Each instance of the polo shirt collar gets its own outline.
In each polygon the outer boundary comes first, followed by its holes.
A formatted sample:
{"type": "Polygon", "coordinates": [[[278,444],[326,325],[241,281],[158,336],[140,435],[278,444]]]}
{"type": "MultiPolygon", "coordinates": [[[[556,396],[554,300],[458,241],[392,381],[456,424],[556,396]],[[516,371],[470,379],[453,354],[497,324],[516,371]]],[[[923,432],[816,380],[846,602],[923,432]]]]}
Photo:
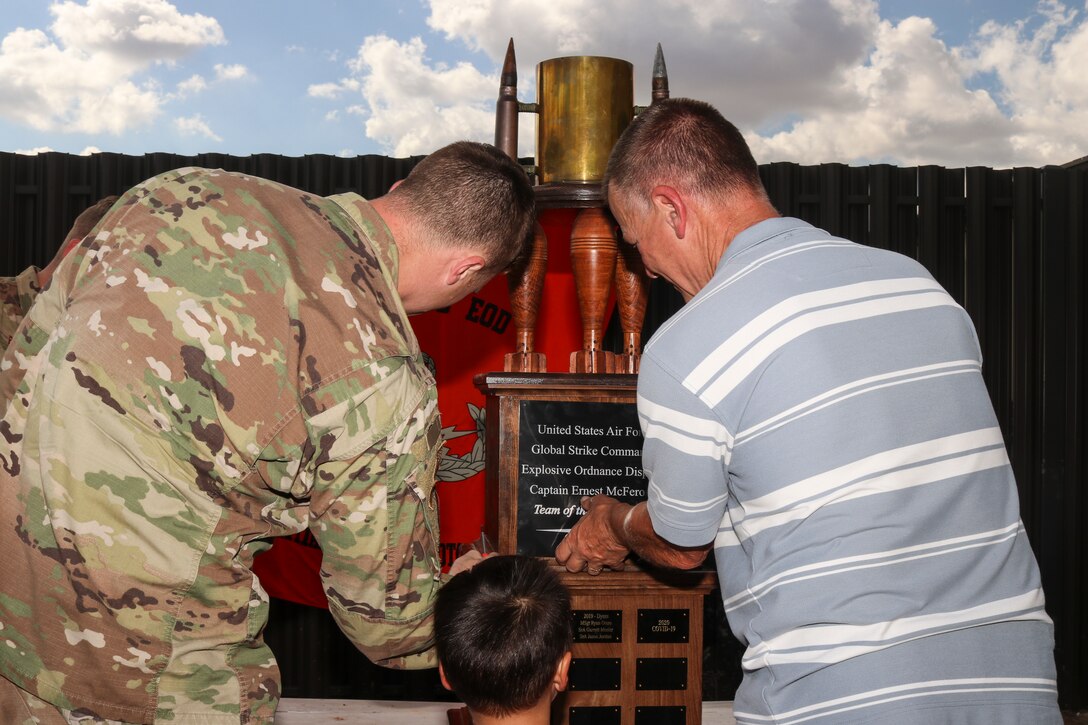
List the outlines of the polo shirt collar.
{"type": "Polygon", "coordinates": [[[732,258],[757,245],[774,237],[802,228],[813,228],[810,224],[800,219],[789,217],[774,217],[762,221],[743,230],[735,236],[724,252],[717,266],[718,271],[732,258]]]}

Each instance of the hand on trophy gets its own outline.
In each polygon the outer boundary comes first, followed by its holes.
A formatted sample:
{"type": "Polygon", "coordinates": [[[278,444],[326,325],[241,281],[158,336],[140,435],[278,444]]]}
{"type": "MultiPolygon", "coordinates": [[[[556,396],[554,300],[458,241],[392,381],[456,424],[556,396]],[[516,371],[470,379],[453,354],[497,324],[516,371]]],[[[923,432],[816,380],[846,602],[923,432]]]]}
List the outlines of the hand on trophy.
{"type": "Polygon", "coordinates": [[[563,540],[556,549],[556,560],[569,571],[576,572],[585,569],[591,576],[596,576],[605,568],[618,571],[623,569],[625,560],[630,552],[623,539],[623,523],[630,506],[604,495],[582,497],[581,504],[586,513],[563,540]]]}

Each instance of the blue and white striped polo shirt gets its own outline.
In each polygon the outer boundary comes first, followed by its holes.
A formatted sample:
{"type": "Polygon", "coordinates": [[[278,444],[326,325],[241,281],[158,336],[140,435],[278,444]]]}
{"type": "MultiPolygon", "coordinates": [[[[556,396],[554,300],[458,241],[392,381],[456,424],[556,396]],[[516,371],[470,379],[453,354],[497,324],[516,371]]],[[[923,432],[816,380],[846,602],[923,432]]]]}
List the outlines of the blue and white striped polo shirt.
{"type": "Polygon", "coordinates": [[[712,540],[729,624],[747,648],[734,710],[741,725],[879,723],[1061,723],[1057,709],[1052,624],[1045,611],[1038,568],[1021,524],[1014,478],[983,379],[977,338],[968,316],[919,264],[903,256],[838,239],[797,219],[775,218],[746,229],[731,242],[710,283],[652,337],[642,359],[638,389],[651,517],[658,534],[678,545],[699,546],[712,540]]]}

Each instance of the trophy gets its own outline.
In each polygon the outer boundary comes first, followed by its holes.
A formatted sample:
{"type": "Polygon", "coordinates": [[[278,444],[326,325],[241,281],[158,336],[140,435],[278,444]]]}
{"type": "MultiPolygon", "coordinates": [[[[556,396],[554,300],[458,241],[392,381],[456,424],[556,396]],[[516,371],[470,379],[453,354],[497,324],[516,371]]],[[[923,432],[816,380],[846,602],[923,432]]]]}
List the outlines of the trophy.
{"type": "MultiPolygon", "coordinates": [[[[546,359],[534,348],[548,257],[548,240],[538,223],[531,255],[507,275],[517,348],[505,356],[503,372],[477,374],[475,384],[487,397],[485,532],[498,553],[552,557],[556,546],[583,513],[581,497],[602,494],[633,504],[646,499],[647,481],[641,467],[642,436],[634,399],[649,281],[634,247],[619,243],[601,183],[613,145],[640,110],[633,105],[633,66],[625,60],[592,56],[555,58],[537,64],[537,103],[518,103],[514,46],[510,40],[502,72],[496,114],[495,145],[516,160],[519,112],[537,114],[536,161],[531,168],[538,209],[578,209],[568,240],[582,330],[582,348],[571,353],[569,372],[547,372],[546,359]],[[602,348],[605,319],[614,289],[624,348],[618,354],[602,348]]],[[[599,574],[559,572],[573,599],[573,655],[569,688],[553,704],[553,722],[627,725],[701,722],[702,600],[714,585],[713,573],[653,570],[633,561],[624,570],[599,574]]],[[[660,44],[652,73],[652,101],[668,98],[668,82],[660,44]]]]}

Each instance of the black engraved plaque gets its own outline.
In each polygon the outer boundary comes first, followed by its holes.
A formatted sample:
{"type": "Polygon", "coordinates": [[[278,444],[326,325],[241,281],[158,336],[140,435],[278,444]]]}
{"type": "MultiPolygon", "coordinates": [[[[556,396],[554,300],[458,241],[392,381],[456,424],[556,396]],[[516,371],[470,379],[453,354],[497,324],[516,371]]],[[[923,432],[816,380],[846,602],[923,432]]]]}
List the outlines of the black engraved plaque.
{"type": "Polygon", "coordinates": [[[622,641],[622,610],[572,610],[572,623],[573,641],[577,643],[590,642],[603,642],[614,643],[622,641]]]}
{"type": "Polygon", "coordinates": [[[584,512],[580,505],[581,497],[602,494],[633,504],[646,499],[647,482],[641,467],[642,436],[634,403],[523,400],[520,404],[517,469],[517,552],[533,556],[552,556],[557,545],[584,512]]]}
{"type": "Polygon", "coordinates": [[[689,639],[689,627],[690,613],[688,609],[639,609],[637,620],[637,642],[642,643],[687,643],[689,639]]]}
{"type": "Polygon", "coordinates": [[[635,725],[686,725],[686,706],[640,706],[636,708],[634,721],[635,725]]]}
{"type": "Polygon", "coordinates": [[[609,707],[570,707],[568,711],[569,719],[569,725],[621,725],[621,708],[617,706],[609,707]]]}
{"type": "Polygon", "coordinates": [[[636,662],[636,690],[687,690],[688,658],[638,658],[636,662]]]}
{"type": "Polygon", "coordinates": [[[571,662],[569,669],[569,690],[574,691],[619,690],[621,685],[621,660],[617,658],[574,658],[571,662]]]}

